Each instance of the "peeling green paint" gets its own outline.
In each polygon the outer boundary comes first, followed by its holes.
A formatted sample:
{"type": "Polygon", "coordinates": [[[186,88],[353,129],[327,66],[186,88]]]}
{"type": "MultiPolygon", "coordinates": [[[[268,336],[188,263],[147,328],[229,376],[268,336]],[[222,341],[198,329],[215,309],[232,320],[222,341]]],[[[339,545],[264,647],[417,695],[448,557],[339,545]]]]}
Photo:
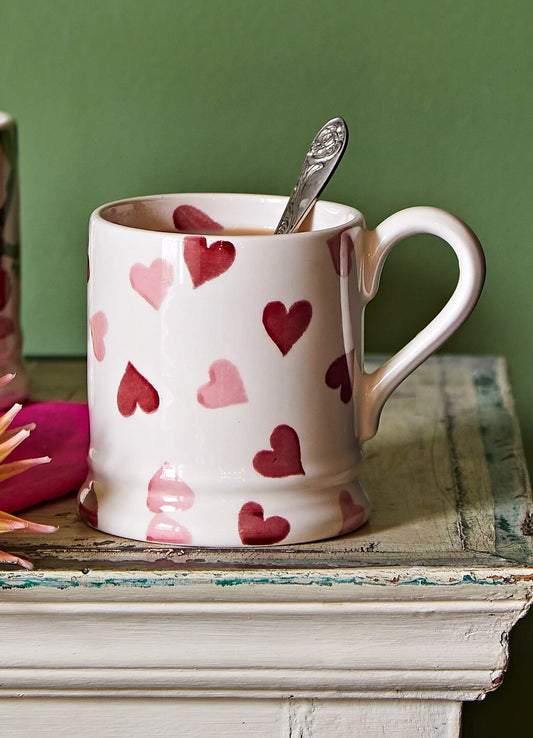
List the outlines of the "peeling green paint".
{"type": "Polygon", "coordinates": [[[478,402],[478,414],[480,433],[484,448],[494,501],[494,512],[496,541],[495,552],[508,560],[526,564],[532,560],[533,549],[529,540],[521,534],[520,527],[527,513],[528,496],[526,492],[529,486],[525,470],[518,467],[515,450],[517,445],[516,430],[513,420],[504,400],[498,374],[494,369],[490,370],[485,367],[474,372],[473,380],[478,402]]]}
{"type": "Polygon", "coordinates": [[[500,515],[501,516],[496,516],[496,521],[499,528],[503,531],[509,534],[513,533],[512,532],[511,528],[508,522],[504,517],[500,515]]]}
{"type": "Polygon", "coordinates": [[[451,581],[434,581],[424,577],[418,577],[398,581],[370,579],[357,577],[337,578],[315,578],[303,581],[299,578],[268,578],[264,577],[258,578],[236,578],[215,580],[215,584],[221,586],[230,586],[266,584],[285,584],[331,586],[342,584],[361,586],[403,586],[407,585],[438,586],[455,586],[467,583],[479,585],[499,585],[507,583],[504,578],[478,579],[468,574],[459,579],[451,581]]]}
{"type": "Polygon", "coordinates": [[[368,578],[355,575],[351,576],[309,576],[298,574],[288,575],[273,575],[223,577],[217,576],[210,580],[200,580],[187,577],[156,577],[126,578],[106,577],[101,579],[89,578],[78,578],[65,579],[50,577],[15,577],[7,579],[0,579],[0,588],[4,590],[15,590],[39,588],[45,587],[62,590],[73,588],[102,589],[108,587],[132,588],[136,589],[165,588],[211,584],[220,587],[234,587],[246,585],[277,586],[282,585],[331,587],[340,585],[389,587],[394,586],[455,586],[463,584],[484,585],[502,585],[514,583],[514,577],[503,577],[477,578],[471,574],[465,574],[458,579],[437,581],[423,576],[414,577],[402,580],[374,577],[368,578]]]}
{"type": "Polygon", "coordinates": [[[132,578],[126,579],[113,578],[80,580],[76,579],[63,579],[48,577],[30,578],[26,577],[22,579],[12,579],[4,580],[0,579],[0,589],[8,590],[11,589],[31,589],[37,587],[47,587],[64,590],[71,588],[77,588],[82,587],[86,588],[99,589],[106,587],[121,587],[150,588],[156,586],[173,586],[187,583],[186,582],[177,580],[161,580],[157,578],[142,578],[136,579],[132,578]]]}

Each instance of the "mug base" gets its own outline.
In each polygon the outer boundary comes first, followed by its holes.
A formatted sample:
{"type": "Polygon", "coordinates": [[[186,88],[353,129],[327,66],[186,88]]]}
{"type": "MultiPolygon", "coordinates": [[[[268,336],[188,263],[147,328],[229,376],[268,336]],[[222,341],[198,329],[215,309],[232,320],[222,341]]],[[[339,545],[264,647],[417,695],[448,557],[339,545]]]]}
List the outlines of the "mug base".
{"type": "Polygon", "coordinates": [[[269,491],[259,496],[259,500],[243,496],[242,490],[234,490],[219,497],[220,511],[210,507],[208,515],[192,517],[186,513],[165,510],[147,511],[145,506],[142,510],[133,511],[130,505],[121,509],[108,501],[114,496],[102,485],[89,478],[80,489],[78,496],[78,511],[82,520],[96,530],[123,538],[168,546],[206,548],[243,548],[300,544],[338,537],[357,530],[367,521],[370,508],[368,498],[357,478],[348,483],[325,489],[308,488],[291,492],[269,491]]]}

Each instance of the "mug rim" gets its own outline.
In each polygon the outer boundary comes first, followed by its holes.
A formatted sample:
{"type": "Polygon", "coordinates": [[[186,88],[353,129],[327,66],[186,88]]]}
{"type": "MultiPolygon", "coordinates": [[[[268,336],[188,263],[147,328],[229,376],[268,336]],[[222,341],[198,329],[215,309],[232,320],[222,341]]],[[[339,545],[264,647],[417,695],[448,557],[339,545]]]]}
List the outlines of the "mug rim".
{"type": "MultiPolygon", "coordinates": [[[[164,236],[189,235],[213,237],[213,233],[201,233],[197,231],[190,233],[184,231],[160,230],[145,228],[141,228],[108,220],[102,215],[107,209],[136,202],[160,200],[176,197],[217,197],[246,198],[275,201],[284,207],[288,200],[288,196],[254,193],[212,192],[178,192],[176,193],[164,193],[123,198],[105,203],[96,208],[91,214],[90,223],[96,221],[105,226],[124,231],[131,231],[149,234],[160,234],[164,236]]],[[[266,233],[262,234],[239,234],[238,239],[255,239],[275,236],[277,238],[309,237],[310,234],[323,234],[336,231],[340,228],[347,229],[358,225],[364,227],[365,223],[364,216],[358,209],[351,206],[333,201],[319,199],[315,205],[319,207],[335,206],[351,214],[351,219],[326,228],[318,228],[311,230],[285,234],[266,233]]]]}

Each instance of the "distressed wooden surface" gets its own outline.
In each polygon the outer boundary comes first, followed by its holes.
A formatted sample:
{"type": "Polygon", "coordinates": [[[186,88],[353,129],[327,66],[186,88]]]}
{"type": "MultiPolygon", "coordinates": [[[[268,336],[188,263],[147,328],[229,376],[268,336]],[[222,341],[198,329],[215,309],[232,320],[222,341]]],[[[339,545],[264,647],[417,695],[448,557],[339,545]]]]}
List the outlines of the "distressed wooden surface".
{"type": "Polygon", "coordinates": [[[218,700],[192,699],[169,702],[158,699],[147,700],[143,703],[136,700],[124,699],[117,710],[116,699],[98,699],[98,706],[86,699],[68,699],[59,701],[25,700],[0,701],[0,711],[9,728],[9,738],[55,738],[72,735],[72,719],[75,715],[75,735],[79,738],[93,738],[96,734],[110,738],[140,737],[161,738],[188,736],[195,738],[211,735],[221,738],[324,738],[331,735],[337,738],[375,738],[380,735],[389,738],[450,738],[458,735],[460,707],[450,702],[384,701],[377,704],[372,701],[361,701],[356,704],[334,700],[319,703],[301,700],[263,700],[255,703],[238,700],[218,700]]]}
{"type": "MultiPolygon", "coordinates": [[[[359,531],[337,539],[300,545],[238,549],[173,548],[121,539],[93,531],[77,519],[74,496],[28,511],[28,518],[60,524],[60,531],[52,536],[10,535],[8,549],[34,561],[37,570],[108,569],[164,572],[169,570],[198,571],[218,570],[252,572],[256,569],[350,569],[362,576],[387,577],[390,566],[399,569],[391,576],[411,577],[418,567],[420,577],[446,578],[453,566],[457,580],[490,570],[490,578],[529,576],[533,563],[533,506],[504,359],[496,357],[462,357],[431,358],[395,392],[385,409],[377,437],[365,445],[362,477],[373,507],[369,522],[359,531]]],[[[83,361],[38,360],[29,362],[36,398],[85,400],[85,365],[83,361]]]]}
{"type": "MultiPolygon", "coordinates": [[[[74,723],[80,737],[94,735],[97,714],[98,734],[105,738],[179,735],[190,738],[202,735],[301,738],[371,738],[377,736],[458,738],[462,701],[479,699],[502,682],[508,659],[508,635],[515,622],[526,613],[533,595],[532,502],[504,360],[498,358],[434,357],[403,384],[386,406],[378,436],[365,446],[363,479],[373,504],[372,518],[361,530],[338,539],[302,545],[241,549],[171,548],[121,539],[93,531],[77,519],[74,495],[27,511],[28,518],[61,525],[58,533],[48,536],[9,535],[4,547],[34,561],[34,572],[4,567],[0,571],[0,627],[3,635],[0,659],[0,713],[13,738],[69,736],[74,723]]],[[[37,398],[85,400],[85,362],[41,360],[29,363],[37,398]]]]}

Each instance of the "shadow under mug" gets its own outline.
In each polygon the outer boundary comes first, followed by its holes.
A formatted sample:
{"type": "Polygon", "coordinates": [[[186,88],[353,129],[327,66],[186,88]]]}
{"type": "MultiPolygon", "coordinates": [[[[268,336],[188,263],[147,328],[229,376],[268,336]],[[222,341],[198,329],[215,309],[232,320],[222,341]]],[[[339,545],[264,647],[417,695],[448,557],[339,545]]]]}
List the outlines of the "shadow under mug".
{"type": "Polygon", "coordinates": [[[323,201],[317,202],[307,231],[286,235],[271,234],[287,201],[282,197],[240,194],[173,194],[138,198],[104,205],[90,219],[88,303],[88,384],[91,436],[89,475],[79,495],[80,514],[91,525],[114,535],[181,546],[233,547],[308,542],[353,531],[366,521],[370,504],[358,480],[362,443],[375,434],[383,404],[392,391],[455,331],[474,308],[484,281],[484,258],[476,235],[459,219],[437,208],[415,207],[391,215],[374,230],[366,230],[362,214],[349,206],[323,201]],[[362,328],[365,305],[375,296],[386,255],[399,240],[417,233],[431,233],[450,243],[459,262],[459,281],[448,303],[424,330],[370,375],[364,372],[362,328]]]}

